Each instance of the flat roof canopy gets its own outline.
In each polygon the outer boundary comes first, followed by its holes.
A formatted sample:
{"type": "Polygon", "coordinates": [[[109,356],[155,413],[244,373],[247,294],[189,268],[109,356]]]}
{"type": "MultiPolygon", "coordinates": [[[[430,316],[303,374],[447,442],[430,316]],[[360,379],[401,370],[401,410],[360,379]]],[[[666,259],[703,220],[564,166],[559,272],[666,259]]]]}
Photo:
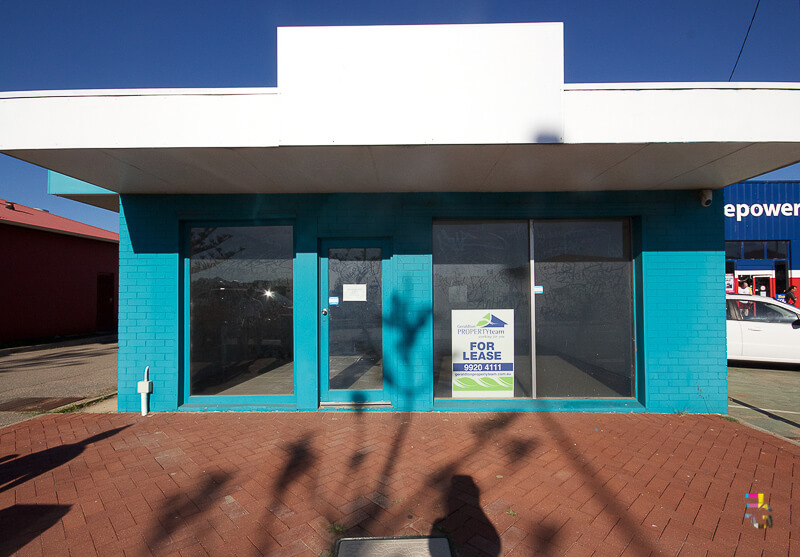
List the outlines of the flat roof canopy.
{"type": "Polygon", "coordinates": [[[563,32],[561,24],[520,24],[304,28],[278,29],[278,88],[235,89],[20,92],[0,94],[0,152],[120,194],[491,191],[561,191],[719,188],[800,161],[800,84],[771,83],[563,84],[563,32]]]}

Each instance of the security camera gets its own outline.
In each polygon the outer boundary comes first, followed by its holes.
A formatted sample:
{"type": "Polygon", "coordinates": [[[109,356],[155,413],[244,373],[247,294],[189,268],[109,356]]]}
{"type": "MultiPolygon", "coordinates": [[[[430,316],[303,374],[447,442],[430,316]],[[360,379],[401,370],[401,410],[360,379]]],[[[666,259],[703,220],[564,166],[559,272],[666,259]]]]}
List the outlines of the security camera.
{"type": "Polygon", "coordinates": [[[709,207],[712,203],[712,190],[708,189],[699,190],[698,195],[700,202],[703,207],[709,207]]]}

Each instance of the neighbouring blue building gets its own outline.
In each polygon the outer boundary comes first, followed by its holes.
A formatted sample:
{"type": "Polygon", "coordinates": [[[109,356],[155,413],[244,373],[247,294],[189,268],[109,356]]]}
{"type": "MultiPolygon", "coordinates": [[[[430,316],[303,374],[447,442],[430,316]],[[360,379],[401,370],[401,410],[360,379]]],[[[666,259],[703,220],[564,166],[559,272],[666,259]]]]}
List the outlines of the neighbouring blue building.
{"type": "Polygon", "coordinates": [[[775,298],[781,296],[790,285],[800,286],[800,232],[800,181],[748,181],[727,186],[724,191],[725,237],[727,291],[736,292],[740,283],[747,283],[755,293],[775,298]]]}
{"type": "Polygon", "coordinates": [[[799,84],[563,84],[563,30],[560,23],[279,29],[278,88],[75,92],[36,96],[7,93],[0,100],[1,152],[52,169],[50,192],[100,205],[119,195],[120,224],[119,315],[119,411],[139,411],[138,383],[149,365],[152,411],[215,410],[572,411],[727,412],[725,313],[725,210],[719,188],[800,160],[800,126],[770,116],[800,101],[799,84]],[[30,123],[47,119],[47,137],[30,133],[30,123]],[[88,124],[79,131],[68,125],[78,116],[88,124]]]}

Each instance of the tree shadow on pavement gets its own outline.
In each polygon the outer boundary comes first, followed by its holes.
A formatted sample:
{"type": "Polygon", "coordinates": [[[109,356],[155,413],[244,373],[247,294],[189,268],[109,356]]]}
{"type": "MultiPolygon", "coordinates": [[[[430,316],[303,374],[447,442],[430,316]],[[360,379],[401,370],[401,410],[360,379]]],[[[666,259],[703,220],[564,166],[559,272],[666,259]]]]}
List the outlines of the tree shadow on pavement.
{"type": "Polygon", "coordinates": [[[74,349],[66,352],[62,351],[55,353],[44,354],[16,355],[16,358],[10,359],[6,358],[0,368],[0,373],[18,371],[23,371],[28,369],[45,367],[50,368],[63,368],[79,366],[85,366],[87,359],[106,357],[112,357],[116,352],[116,347],[108,347],[104,348],[92,348],[74,349]]]}
{"type": "Polygon", "coordinates": [[[130,426],[124,426],[105,431],[78,442],[54,447],[33,453],[0,463],[0,492],[12,489],[28,481],[54,469],[70,461],[80,455],[88,445],[111,437],[130,426]]]}
{"type": "Polygon", "coordinates": [[[280,476],[276,478],[273,486],[273,490],[279,498],[288,487],[292,483],[299,477],[306,473],[306,471],[313,467],[317,460],[317,456],[312,449],[313,435],[310,433],[305,433],[302,438],[290,444],[288,448],[289,459],[285,463],[281,472],[280,476]]]}
{"type": "MultiPolygon", "coordinates": [[[[475,553],[478,542],[484,555],[493,557],[500,554],[500,536],[481,506],[480,489],[474,478],[464,473],[465,461],[491,447],[502,438],[504,449],[500,457],[510,471],[539,445],[536,438],[506,432],[520,416],[516,414],[494,415],[476,422],[468,439],[461,443],[462,449],[444,462],[431,463],[429,471],[415,477],[423,479],[418,484],[406,487],[396,473],[413,455],[408,441],[415,415],[408,411],[393,412],[387,421],[385,414],[369,412],[361,393],[353,392],[349,412],[342,420],[341,436],[348,442],[336,445],[350,452],[338,461],[344,465],[334,472],[334,481],[325,480],[326,489],[320,489],[318,478],[302,478],[308,474],[316,474],[321,456],[332,457],[333,453],[321,452],[308,432],[292,444],[272,491],[274,498],[269,510],[284,509],[281,500],[291,484],[302,481],[303,486],[298,490],[319,512],[329,529],[328,542],[346,533],[347,538],[408,531],[409,524],[417,520],[416,513],[438,499],[447,512],[437,520],[445,528],[457,523],[464,527],[455,534],[456,547],[475,539],[468,547],[475,553]],[[391,440],[376,444],[374,424],[368,428],[367,421],[379,421],[381,429],[390,429],[391,440]],[[403,495],[394,495],[399,488],[403,495]]],[[[402,297],[394,297],[389,319],[398,340],[394,348],[399,369],[412,368],[412,347],[429,320],[429,311],[415,311],[402,297]]],[[[395,375],[400,370],[388,368],[384,372],[384,382],[389,392],[395,392],[396,400],[414,400],[414,386],[399,383],[395,375]]],[[[265,552],[264,535],[257,547],[265,552]]],[[[265,514],[261,521],[266,524],[271,519],[265,514]]],[[[328,429],[328,434],[340,432],[328,429]]],[[[542,532],[550,532],[543,525],[542,532]]]]}
{"type": "MultiPolygon", "coordinates": [[[[169,496],[160,507],[157,519],[160,526],[151,529],[146,541],[149,548],[155,552],[167,551],[174,538],[180,538],[183,532],[187,535],[194,534],[194,525],[188,523],[200,513],[215,503],[219,502],[221,491],[230,478],[226,473],[210,473],[199,484],[189,490],[169,496]]],[[[231,497],[231,501],[223,501],[223,504],[239,506],[231,497]]],[[[247,513],[239,508],[239,512],[247,513]]],[[[226,509],[229,514],[231,509],[226,509]]]]}
{"type": "Polygon", "coordinates": [[[599,479],[597,475],[598,470],[593,467],[590,463],[578,461],[574,456],[574,450],[577,445],[573,439],[561,426],[557,419],[544,411],[541,416],[546,425],[546,430],[550,432],[552,439],[562,447],[563,452],[571,457],[571,462],[576,471],[594,491],[606,506],[605,512],[619,518],[618,524],[627,534],[631,539],[626,551],[636,555],[652,555],[660,553],[656,547],[647,540],[642,529],[631,517],[627,507],[622,504],[609,489],[604,482],[599,479]]]}
{"type": "Polygon", "coordinates": [[[70,509],[72,505],[35,505],[15,504],[0,511],[0,555],[12,555],[57,523],[70,509]]]}

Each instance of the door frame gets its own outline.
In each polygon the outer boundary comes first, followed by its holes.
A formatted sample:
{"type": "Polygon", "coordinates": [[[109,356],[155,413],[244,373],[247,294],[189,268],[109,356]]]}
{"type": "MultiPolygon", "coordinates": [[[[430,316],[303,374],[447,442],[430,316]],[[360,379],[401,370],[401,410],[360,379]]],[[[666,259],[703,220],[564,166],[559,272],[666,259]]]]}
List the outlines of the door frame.
{"type": "Polygon", "coordinates": [[[392,297],[394,290],[394,274],[392,244],[391,238],[377,236],[373,237],[345,238],[331,237],[320,238],[318,248],[318,340],[318,392],[320,406],[360,406],[365,405],[386,406],[395,404],[394,396],[396,380],[394,372],[394,354],[392,348],[395,344],[391,325],[392,297]],[[328,270],[328,250],[332,248],[366,248],[364,247],[381,248],[382,306],[382,336],[383,388],[379,390],[332,390],[328,389],[329,372],[328,317],[323,315],[323,310],[329,311],[328,270]]]}

